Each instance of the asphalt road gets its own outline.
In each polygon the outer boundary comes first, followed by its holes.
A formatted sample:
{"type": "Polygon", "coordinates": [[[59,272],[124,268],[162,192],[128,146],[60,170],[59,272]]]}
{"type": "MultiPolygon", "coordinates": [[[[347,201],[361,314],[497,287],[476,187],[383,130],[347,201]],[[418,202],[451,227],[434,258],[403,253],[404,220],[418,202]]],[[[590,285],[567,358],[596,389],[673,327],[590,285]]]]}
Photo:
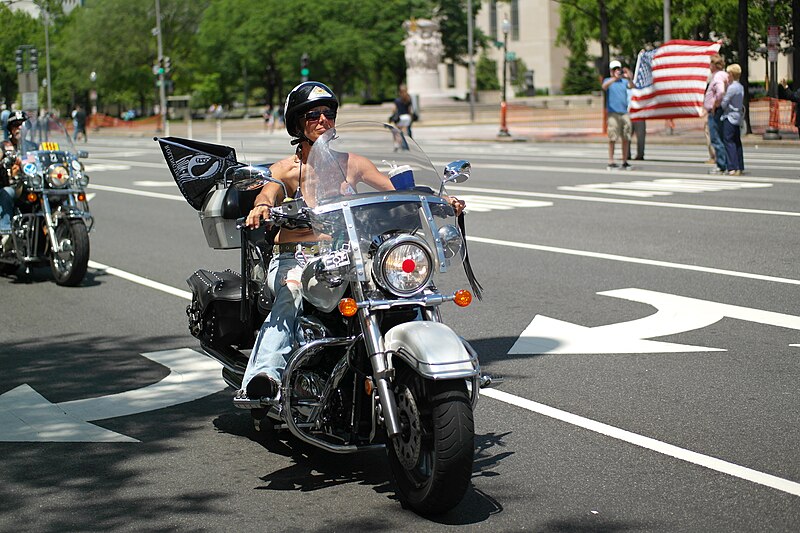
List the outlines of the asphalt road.
{"type": "MultiPolygon", "coordinates": [[[[258,435],[252,428],[249,414],[231,408],[231,393],[201,355],[186,326],[186,279],[196,268],[237,268],[238,254],[208,249],[195,211],[181,199],[151,139],[94,136],[87,146],[95,229],[91,235],[91,269],[78,288],[57,288],[46,269],[0,278],[0,531],[226,531],[231,529],[290,531],[410,530],[563,531],[796,531],[800,520],[800,392],[800,268],[796,256],[800,238],[800,155],[786,147],[749,147],[745,155],[748,174],[737,178],[708,176],[703,146],[652,145],[633,171],[605,171],[605,144],[454,143],[441,136],[443,128],[419,128],[416,134],[438,168],[452,159],[472,160],[473,178],[449,190],[468,201],[469,250],[487,298],[465,309],[446,308],[445,319],[479,350],[484,371],[504,379],[482,397],[476,412],[476,457],[472,484],[463,502],[449,514],[432,521],[400,508],[383,453],[337,457],[285,438],[258,435]],[[81,412],[84,423],[69,427],[54,412],[81,412]],[[191,394],[172,379],[195,385],[191,394]]],[[[223,140],[251,161],[272,161],[290,151],[284,136],[260,134],[223,140]]]]}

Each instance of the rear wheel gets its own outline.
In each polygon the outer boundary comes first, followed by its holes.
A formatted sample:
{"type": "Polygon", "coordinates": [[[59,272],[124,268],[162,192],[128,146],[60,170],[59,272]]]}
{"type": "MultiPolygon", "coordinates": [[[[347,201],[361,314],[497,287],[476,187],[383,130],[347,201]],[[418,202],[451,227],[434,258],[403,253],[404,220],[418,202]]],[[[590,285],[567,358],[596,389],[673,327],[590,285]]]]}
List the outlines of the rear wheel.
{"type": "Polygon", "coordinates": [[[57,284],[64,286],[77,286],[83,279],[87,270],[89,258],[89,243],[88,230],[82,220],[61,220],[55,230],[60,252],[51,251],[51,269],[57,284]]]}
{"type": "Polygon", "coordinates": [[[434,515],[449,511],[461,501],[468,487],[471,478],[474,453],[474,426],[472,409],[465,382],[461,380],[434,381],[424,380],[411,370],[401,368],[395,383],[395,393],[402,430],[401,435],[389,443],[389,461],[398,489],[398,496],[403,504],[424,515],[434,515]]]}

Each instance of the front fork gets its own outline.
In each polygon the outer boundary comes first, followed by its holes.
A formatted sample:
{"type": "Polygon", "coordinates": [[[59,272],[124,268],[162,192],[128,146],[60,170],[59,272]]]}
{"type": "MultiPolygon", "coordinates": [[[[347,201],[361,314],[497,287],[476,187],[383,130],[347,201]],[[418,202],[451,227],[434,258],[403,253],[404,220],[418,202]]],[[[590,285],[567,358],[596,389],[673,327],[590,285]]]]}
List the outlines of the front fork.
{"type": "Polygon", "coordinates": [[[54,256],[61,252],[60,247],[55,230],[55,223],[50,204],[48,196],[46,194],[42,194],[41,203],[44,214],[45,222],[48,236],[54,256]]]}
{"type": "Polygon", "coordinates": [[[389,366],[383,343],[383,339],[378,325],[376,316],[367,309],[359,309],[359,316],[364,334],[365,344],[370,357],[380,403],[388,436],[393,439],[401,434],[401,426],[394,395],[391,390],[391,380],[394,371],[389,366]]]}

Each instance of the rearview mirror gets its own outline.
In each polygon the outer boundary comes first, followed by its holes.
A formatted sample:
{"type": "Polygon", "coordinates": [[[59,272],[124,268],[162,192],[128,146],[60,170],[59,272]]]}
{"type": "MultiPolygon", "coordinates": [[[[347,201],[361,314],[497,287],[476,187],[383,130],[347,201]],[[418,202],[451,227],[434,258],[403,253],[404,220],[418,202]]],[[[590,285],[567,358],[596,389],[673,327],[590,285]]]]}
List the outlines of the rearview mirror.
{"type": "Polygon", "coordinates": [[[226,178],[230,179],[233,185],[237,190],[244,191],[256,189],[262,187],[267,183],[278,183],[282,188],[284,193],[284,197],[288,199],[288,192],[283,182],[271,176],[270,168],[253,166],[242,166],[229,169],[226,173],[226,178]]]}
{"type": "Polygon", "coordinates": [[[465,181],[470,177],[471,165],[467,160],[459,160],[447,164],[444,170],[443,180],[446,184],[452,182],[461,183],[465,181]]]}

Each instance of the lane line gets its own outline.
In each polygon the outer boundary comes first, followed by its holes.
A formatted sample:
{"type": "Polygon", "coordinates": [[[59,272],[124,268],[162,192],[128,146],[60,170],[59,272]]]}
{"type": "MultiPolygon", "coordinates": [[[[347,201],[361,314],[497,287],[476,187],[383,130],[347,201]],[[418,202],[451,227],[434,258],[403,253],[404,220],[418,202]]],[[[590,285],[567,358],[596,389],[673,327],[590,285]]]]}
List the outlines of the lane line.
{"type": "Polygon", "coordinates": [[[114,192],[147,197],[170,200],[185,201],[183,197],[179,195],[174,195],[149,191],[137,190],[125,188],[102,185],[91,183],[86,187],[109,192],[114,192]]]}
{"type": "Polygon", "coordinates": [[[162,283],[158,282],[109,266],[90,260],[88,264],[89,267],[126,280],[182,298],[191,300],[192,296],[191,292],[178,289],[162,283]]]}
{"type": "Polygon", "coordinates": [[[722,473],[800,497],[800,483],[798,483],[686,449],[571,413],[495,389],[481,389],[481,395],[512,405],[579,427],[668,456],[722,473]]]}
{"type": "Polygon", "coordinates": [[[780,211],[714,206],[694,204],[685,204],[639,200],[608,198],[533,192],[459,186],[450,184],[446,187],[450,190],[498,195],[511,195],[529,197],[551,198],[569,200],[636,205],[667,208],[729,212],[781,216],[800,217],[800,212],[780,211]]]}
{"type": "Polygon", "coordinates": [[[723,269],[639,258],[603,253],[524,243],[471,236],[467,236],[467,240],[487,244],[549,252],[615,261],[684,270],[751,279],[794,285],[800,285],[800,280],[723,269]]]}
{"type": "MultiPolygon", "coordinates": [[[[619,440],[713,470],[795,495],[800,497],[800,484],[768,474],[685,449],[654,439],[586,418],[495,389],[483,389],[481,395],[534,412],[619,440]]],[[[186,299],[191,300],[191,293],[115,268],[90,260],[90,267],[135,283],[186,299]]]]}

